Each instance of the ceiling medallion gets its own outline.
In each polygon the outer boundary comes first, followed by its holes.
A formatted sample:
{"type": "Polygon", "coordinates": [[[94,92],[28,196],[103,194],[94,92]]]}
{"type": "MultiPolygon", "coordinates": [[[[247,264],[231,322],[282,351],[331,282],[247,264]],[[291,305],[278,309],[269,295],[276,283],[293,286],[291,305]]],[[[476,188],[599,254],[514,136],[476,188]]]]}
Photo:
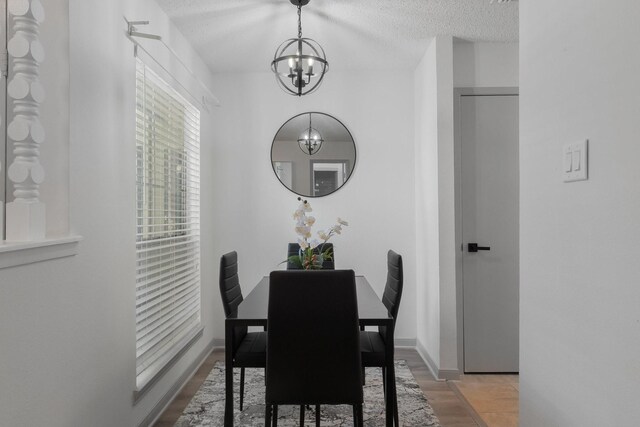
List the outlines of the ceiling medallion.
{"type": "Polygon", "coordinates": [[[309,38],[302,38],[301,14],[302,6],[308,4],[310,0],[289,0],[298,10],[298,37],[286,40],[277,48],[271,67],[281,88],[291,95],[300,96],[311,93],[317,89],[322,81],[329,65],[324,51],[320,44],[309,38]]]}

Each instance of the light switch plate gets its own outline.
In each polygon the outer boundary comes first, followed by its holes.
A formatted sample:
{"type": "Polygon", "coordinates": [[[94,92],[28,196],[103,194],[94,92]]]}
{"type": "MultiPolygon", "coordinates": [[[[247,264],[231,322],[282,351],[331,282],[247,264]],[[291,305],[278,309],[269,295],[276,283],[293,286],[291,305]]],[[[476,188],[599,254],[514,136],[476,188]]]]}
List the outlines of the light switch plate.
{"type": "Polygon", "coordinates": [[[584,180],[588,180],[588,139],[577,143],[568,144],[563,147],[562,156],[562,162],[564,182],[571,182],[584,180]]]}

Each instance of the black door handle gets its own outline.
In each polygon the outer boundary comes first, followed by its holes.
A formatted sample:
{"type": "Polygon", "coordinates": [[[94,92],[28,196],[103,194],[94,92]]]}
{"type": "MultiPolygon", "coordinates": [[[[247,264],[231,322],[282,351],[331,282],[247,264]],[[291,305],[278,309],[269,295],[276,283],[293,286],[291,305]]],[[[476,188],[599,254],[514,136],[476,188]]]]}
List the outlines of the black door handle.
{"type": "Polygon", "coordinates": [[[490,247],[478,246],[478,244],[476,243],[469,243],[468,246],[468,252],[477,252],[480,250],[484,250],[489,251],[490,249],[490,247]]]}

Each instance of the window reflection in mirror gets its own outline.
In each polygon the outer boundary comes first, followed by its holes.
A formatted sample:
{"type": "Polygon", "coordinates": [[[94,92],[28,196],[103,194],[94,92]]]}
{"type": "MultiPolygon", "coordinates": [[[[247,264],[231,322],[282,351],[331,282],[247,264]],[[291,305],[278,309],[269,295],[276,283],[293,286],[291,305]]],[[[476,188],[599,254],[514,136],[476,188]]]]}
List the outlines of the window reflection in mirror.
{"type": "Polygon", "coordinates": [[[345,126],[337,119],[327,114],[314,112],[307,112],[293,117],[281,126],[274,138],[271,151],[271,161],[276,176],[283,185],[294,193],[307,197],[321,197],[335,192],[347,182],[353,171],[356,159],[355,143],[351,134],[345,126]]]}

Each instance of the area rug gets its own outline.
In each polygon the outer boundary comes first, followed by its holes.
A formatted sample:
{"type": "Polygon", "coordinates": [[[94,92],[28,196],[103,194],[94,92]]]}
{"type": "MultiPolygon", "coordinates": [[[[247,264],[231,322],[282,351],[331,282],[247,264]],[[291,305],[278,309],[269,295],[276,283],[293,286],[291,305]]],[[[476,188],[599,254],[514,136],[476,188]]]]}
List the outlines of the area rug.
{"type": "MultiPolygon", "coordinates": [[[[176,427],[186,427],[201,426],[214,427],[223,426],[224,406],[225,395],[224,390],[224,363],[218,362],[176,423],[176,427]]],[[[396,362],[396,373],[400,426],[409,427],[441,427],[438,420],[403,359],[396,362]]],[[[246,369],[244,410],[239,412],[239,369],[234,369],[234,410],[235,418],[234,427],[264,427],[264,371],[260,369],[246,369]]],[[[376,368],[366,368],[366,384],[364,388],[364,426],[369,427],[384,427],[385,419],[381,370],[376,368]]],[[[344,405],[332,406],[321,406],[321,426],[345,427],[353,425],[352,407],[344,405]]],[[[278,412],[278,426],[287,427],[297,427],[299,422],[299,406],[280,406],[278,412]]],[[[313,406],[306,414],[305,426],[315,426],[315,412],[313,406]]]]}

